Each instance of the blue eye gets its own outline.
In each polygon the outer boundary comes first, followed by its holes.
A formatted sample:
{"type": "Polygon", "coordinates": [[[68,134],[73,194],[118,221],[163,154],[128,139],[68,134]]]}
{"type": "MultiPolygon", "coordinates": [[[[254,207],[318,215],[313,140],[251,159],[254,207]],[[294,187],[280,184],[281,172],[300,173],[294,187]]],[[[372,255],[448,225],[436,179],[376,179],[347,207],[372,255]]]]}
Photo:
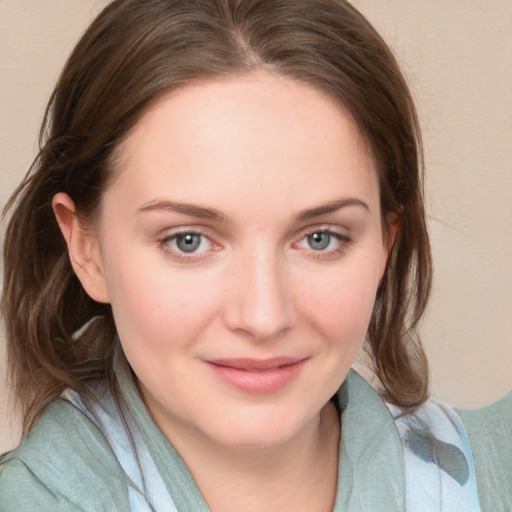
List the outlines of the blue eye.
{"type": "Polygon", "coordinates": [[[316,231],[312,231],[304,235],[297,245],[302,249],[306,249],[311,256],[317,255],[317,257],[328,258],[333,258],[342,254],[348,247],[351,243],[351,239],[347,236],[327,228],[325,229],[319,229],[316,231]]]}
{"type": "Polygon", "coordinates": [[[177,234],[169,238],[167,242],[172,248],[178,252],[185,253],[196,253],[205,252],[209,248],[208,239],[204,236],[197,233],[180,233],[182,234],[177,234]]]}
{"type": "Polygon", "coordinates": [[[318,251],[322,251],[328,248],[331,242],[331,234],[327,232],[318,232],[310,234],[306,237],[307,243],[312,250],[318,251]]]}
{"type": "Polygon", "coordinates": [[[217,244],[207,235],[198,231],[188,231],[183,229],[158,240],[158,245],[166,257],[179,263],[194,263],[202,261],[206,259],[216,251],[222,248],[217,244]]]}
{"type": "Polygon", "coordinates": [[[176,245],[181,251],[186,252],[195,252],[199,247],[201,243],[201,236],[196,234],[185,234],[183,235],[178,235],[176,238],[176,245]]]}

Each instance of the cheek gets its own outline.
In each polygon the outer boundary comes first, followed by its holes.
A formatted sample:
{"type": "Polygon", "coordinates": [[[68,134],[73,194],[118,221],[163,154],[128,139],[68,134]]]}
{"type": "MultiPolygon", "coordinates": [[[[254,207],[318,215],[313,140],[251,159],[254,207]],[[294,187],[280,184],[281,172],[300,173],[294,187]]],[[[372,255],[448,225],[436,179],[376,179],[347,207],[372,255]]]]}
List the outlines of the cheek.
{"type": "Polygon", "coordinates": [[[121,342],[126,353],[134,352],[138,358],[165,357],[165,353],[177,350],[193,342],[213,316],[216,303],[213,299],[216,295],[210,292],[210,287],[205,282],[191,276],[185,272],[171,272],[165,261],[155,264],[142,256],[131,258],[129,264],[117,258],[115,266],[107,269],[108,283],[115,322],[121,342]]]}
{"type": "Polygon", "coordinates": [[[352,265],[348,265],[344,268],[339,268],[320,279],[315,279],[304,292],[305,299],[303,303],[305,314],[315,323],[317,328],[323,331],[327,338],[337,343],[341,341],[345,344],[361,344],[364,340],[373,309],[377,289],[380,277],[379,272],[375,270],[379,267],[373,262],[367,263],[362,259],[352,265]]]}

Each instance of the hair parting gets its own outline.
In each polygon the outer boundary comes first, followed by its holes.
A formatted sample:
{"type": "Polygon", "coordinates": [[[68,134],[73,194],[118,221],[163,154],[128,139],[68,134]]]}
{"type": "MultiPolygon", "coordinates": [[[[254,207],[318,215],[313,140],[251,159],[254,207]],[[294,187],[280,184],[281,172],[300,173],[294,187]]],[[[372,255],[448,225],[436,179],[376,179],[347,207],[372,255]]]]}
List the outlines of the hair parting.
{"type": "Polygon", "coordinates": [[[29,432],[45,407],[68,387],[84,393],[92,380],[106,378],[112,383],[113,359],[118,342],[110,305],[93,301],[85,292],[72,269],[66,247],[52,210],[52,198],[61,191],[73,198],[81,222],[93,227],[101,206],[101,196],[120,168],[116,151],[139,120],[159,99],[179,88],[201,80],[242,75],[261,69],[306,83],[330,96],[351,115],[377,163],[383,220],[395,215],[399,228],[375,303],[366,345],[386,399],[407,409],[419,406],[428,396],[428,367],[416,330],[429,296],[432,271],[422,192],[423,167],[420,131],[412,98],[391,50],[364,17],[345,0],[114,0],[99,14],[77,44],[67,62],[50,99],[40,134],[40,151],[25,178],[9,200],[3,214],[8,220],[3,252],[4,282],[1,309],[6,332],[10,380],[24,419],[23,435],[29,432]]]}

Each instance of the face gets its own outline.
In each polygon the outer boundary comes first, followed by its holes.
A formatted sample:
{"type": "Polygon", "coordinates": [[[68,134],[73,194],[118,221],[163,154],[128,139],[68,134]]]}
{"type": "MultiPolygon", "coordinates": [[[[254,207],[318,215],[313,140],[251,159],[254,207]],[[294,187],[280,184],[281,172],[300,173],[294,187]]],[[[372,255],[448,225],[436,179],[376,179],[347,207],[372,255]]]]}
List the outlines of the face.
{"type": "Polygon", "coordinates": [[[121,147],[115,178],[105,193],[97,232],[106,299],[111,303],[123,350],[137,377],[143,399],[167,437],[192,435],[222,446],[271,447],[295,438],[318,420],[322,409],[340,386],[363,343],[387,254],[380,214],[378,183],[374,164],[349,117],[333,101],[308,86],[287,79],[260,73],[238,78],[206,82],[186,87],[164,98],[143,117],[121,147]]]}

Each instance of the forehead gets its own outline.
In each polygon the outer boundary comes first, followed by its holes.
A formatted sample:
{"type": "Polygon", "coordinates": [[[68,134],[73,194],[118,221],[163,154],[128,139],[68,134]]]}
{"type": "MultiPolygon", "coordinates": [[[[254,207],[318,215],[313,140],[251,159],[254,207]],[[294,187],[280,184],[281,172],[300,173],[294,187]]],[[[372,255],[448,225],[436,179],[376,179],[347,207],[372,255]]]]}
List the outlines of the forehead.
{"type": "Polygon", "coordinates": [[[355,125],[343,108],[331,98],[310,86],[291,79],[260,72],[240,77],[205,81],[178,89],[160,99],[140,120],[119,148],[116,168],[118,175],[113,185],[131,190],[133,201],[150,200],[164,194],[176,199],[191,200],[180,195],[192,194],[194,200],[209,203],[235,196],[248,201],[279,189],[282,199],[292,203],[325,201],[329,195],[338,197],[346,192],[374,196],[377,188],[375,166],[355,125]]]}

